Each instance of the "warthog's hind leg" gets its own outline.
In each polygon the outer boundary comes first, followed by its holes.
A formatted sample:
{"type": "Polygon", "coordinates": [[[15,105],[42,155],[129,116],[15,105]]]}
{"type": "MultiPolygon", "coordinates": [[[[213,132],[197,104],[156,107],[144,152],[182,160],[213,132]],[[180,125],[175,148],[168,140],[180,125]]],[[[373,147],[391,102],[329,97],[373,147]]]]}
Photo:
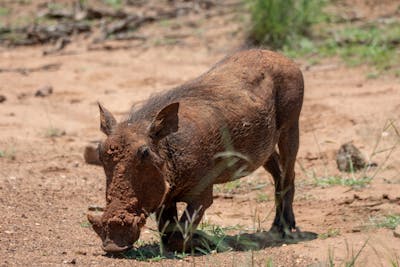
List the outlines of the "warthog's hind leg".
{"type": "Polygon", "coordinates": [[[275,184],[275,197],[276,215],[272,226],[272,230],[276,230],[282,233],[285,236],[290,235],[291,231],[296,229],[296,224],[292,206],[295,190],[295,183],[294,185],[295,175],[294,168],[299,145],[299,132],[298,123],[296,123],[291,127],[281,132],[278,144],[280,154],[275,151],[264,165],[264,167],[273,177],[275,184]]]}

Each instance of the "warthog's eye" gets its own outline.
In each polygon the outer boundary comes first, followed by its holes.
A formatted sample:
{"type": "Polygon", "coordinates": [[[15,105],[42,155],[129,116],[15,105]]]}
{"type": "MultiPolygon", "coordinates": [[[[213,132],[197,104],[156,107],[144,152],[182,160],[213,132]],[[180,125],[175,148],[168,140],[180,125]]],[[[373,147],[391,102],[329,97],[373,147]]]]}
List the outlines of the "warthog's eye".
{"type": "Polygon", "coordinates": [[[142,160],[146,159],[147,157],[148,159],[149,153],[150,155],[149,148],[145,145],[144,145],[140,147],[139,148],[137,152],[138,157],[142,160]]]}

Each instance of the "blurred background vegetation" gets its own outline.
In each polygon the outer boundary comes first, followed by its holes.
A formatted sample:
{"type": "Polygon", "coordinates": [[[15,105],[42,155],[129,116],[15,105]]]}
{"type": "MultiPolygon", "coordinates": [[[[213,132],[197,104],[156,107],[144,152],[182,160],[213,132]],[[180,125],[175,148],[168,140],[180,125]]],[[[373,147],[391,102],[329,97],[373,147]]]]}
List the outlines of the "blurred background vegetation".
{"type": "Polygon", "coordinates": [[[311,37],[311,29],[312,25],[322,21],[324,18],[322,11],[325,1],[321,0],[287,0],[283,1],[277,0],[246,0],[251,16],[251,26],[249,35],[249,39],[255,43],[261,45],[271,46],[272,48],[279,49],[289,45],[294,42],[296,42],[300,39],[306,37],[311,37]]]}
{"type": "MultiPolygon", "coordinates": [[[[35,45],[39,43],[55,42],[66,35],[72,35],[77,32],[87,34],[97,27],[104,31],[102,36],[96,39],[143,40],[148,38],[133,34],[143,25],[158,21],[162,27],[179,28],[184,16],[203,13],[205,17],[192,24],[192,34],[200,36],[204,31],[204,21],[210,17],[235,12],[240,19],[227,22],[241,25],[239,35],[244,37],[243,41],[252,46],[259,46],[281,51],[290,57],[304,59],[310,64],[316,64],[326,58],[336,57],[341,59],[350,66],[368,64],[372,71],[366,75],[370,78],[374,78],[384,73],[390,73],[400,77],[399,61],[400,27],[400,2],[384,16],[373,18],[356,14],[348,15],[344,9],[350,9],[352,1],[338,0],[231,0],[227,1],[207,0],[173,0],[155,1],[133,0],[80,0],[62,1],[2,0],[0,7],[0,44],[35,45]],[[39,9],[47,8],[46,12],[26,18],[20,15],[18,5],[35,6],[39,9]],[[136,13],[144,11],[147,5],[147,11],[163,10],[148,17],[140,18],[136,13]],[[108,6],[112,11],[103,12],[99,7],[108,6]],[[137,20],[131,17],[137,15],[137,20]]],[[[157,45],[163,44],[172,45],[178,43],[177,38],[153,41],[157,45]]],[[[366,1],[370,5],[377,5],[378,0],[366,1]]]]}
{"type": "Polygon", "coordinates": [[[327,11],[331,7],[336,5],[339,1],[319,0],[247,0],[246,4],[251,15],[248,38],[254,44],[281,50],[286,54],[295,58],[304,57],[318,64],[319,58],[338,56],[351,66],[356,66],[364,63],[373,66],[374,71],[369,74],[370,78],[377,76],[388,70],[393,70],[396,76],[400,76],[399,66],[400,22],[399,24],[400,4],[393,12],[392,16],[375,20],[369,20],[355,17],[343,18],[336,13],[327,11]]]}

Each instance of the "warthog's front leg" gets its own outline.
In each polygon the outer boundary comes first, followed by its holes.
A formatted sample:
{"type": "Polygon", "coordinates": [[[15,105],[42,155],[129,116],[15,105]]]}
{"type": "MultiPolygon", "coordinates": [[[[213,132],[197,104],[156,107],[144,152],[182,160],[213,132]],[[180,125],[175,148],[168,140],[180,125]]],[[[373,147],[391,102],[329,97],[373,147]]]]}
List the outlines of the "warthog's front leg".
{"type": "Polygon", "coordinates": [[[176,222],[178,217],[177,212],[176,203],[174,203],[168,206],[163,206],[156,212],[156,216],[158,221],[158,229],[161,236],[161,241],[163,244],[167,244],[169,239],[176,227],[176,222]]]}
{"type": "MultiPolygon", "coordinates": [[[[211,205],[213,200],[212,193],[212,187],[205,190],[189,201],[187,207],[178,222],[175,216],[174,222],[170,222],[170,225],[166,227],[164,226],[168,230],[164,232],[164,238],[162,239],[167,248],[172,251],[190,251],[194,250],[196,246],[200,246],[195,238],[194,233],[204,214],[206,209],[211,205]]],[[[159,224],[159,229],[161,228],[161,224],[159,224]]],[[[172,215],[171,211],[168,216],[172,215]]],[[[163,220],[167,219],[165,217],[163,220]]]]}

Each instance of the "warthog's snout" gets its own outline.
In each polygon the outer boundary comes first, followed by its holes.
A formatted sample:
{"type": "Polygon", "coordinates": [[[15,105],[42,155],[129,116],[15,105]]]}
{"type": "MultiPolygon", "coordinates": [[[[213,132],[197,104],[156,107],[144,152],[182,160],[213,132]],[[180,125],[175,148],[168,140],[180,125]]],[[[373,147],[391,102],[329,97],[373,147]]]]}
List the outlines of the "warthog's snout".
{"type": "Polygon", "coordinates": [[[120,246],[116,244],[112,241],[108,239],[106,239],[103,243],[102,248],[105,252],[112,253],[121,253],[130,249],[133,247],[132,245],[120,246]]]}
{"type": "Polygon", "coordinates": [[[107,218],[103,215],[94,215],[88,214],[87,217],[93,228],[102,240],[102,246],[103,250],[109,253],[119,253],[123,252],[132,248],[134,243],[139,239],[141,226],[143,226],[145,221],[145,216],[135,216],[132,214],[125,213],[127,214],[124,216],[107,218]]]}

